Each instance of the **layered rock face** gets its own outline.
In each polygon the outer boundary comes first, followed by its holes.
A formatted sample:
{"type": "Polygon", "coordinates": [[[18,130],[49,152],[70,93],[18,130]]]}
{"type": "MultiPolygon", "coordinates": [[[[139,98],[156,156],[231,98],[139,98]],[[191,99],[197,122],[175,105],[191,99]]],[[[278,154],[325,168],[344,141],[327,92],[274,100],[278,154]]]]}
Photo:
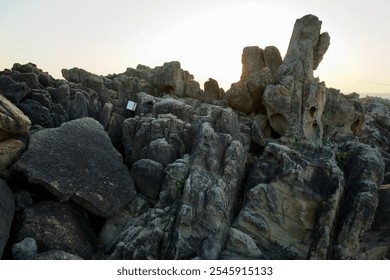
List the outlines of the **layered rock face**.
{"type": "Polygon", "coordinates": [[[307,15],[296,21],[287,52],[283,60],[277,48],[252,46],[244,48],[241,59],[243,65],[241,79],[225,92],[212,77],[205,83],[203,91],[188,71],[182,70],[179,62],[170,62],[155,68],[139,65],[136,69],[128,68],[124,73],[101,76],[76,68],[61,70],[65,80],[57,80],[31,63],[25,65],[15,64],[12,69],[0,72],[0,232],[0,253],[3,259],[304,259],[381,259],[390,257],[388,206],[390,177],[389,120],[390,101],[373,97],[360,99],[357,93],[346,95],[328,87],[312,74],[323,58],[330,43],[330,35],[321,32],[321,21],[313,15],[307,15]],[[126,110],[128,100],[137,104],[135,110],[126,110]]]}

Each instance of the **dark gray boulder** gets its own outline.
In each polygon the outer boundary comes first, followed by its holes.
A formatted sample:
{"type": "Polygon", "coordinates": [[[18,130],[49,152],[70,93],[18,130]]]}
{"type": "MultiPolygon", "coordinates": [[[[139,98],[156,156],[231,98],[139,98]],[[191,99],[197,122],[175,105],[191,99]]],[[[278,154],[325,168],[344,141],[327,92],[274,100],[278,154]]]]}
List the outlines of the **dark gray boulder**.
{"type": "Polygon", "coordinates": [[[6,184],[1,178],[0,181],[0,257],[2,256],[4,247],[8,240],[13,217],[14,213],[14,199],[11,191],[6,184]]]}
{"type": "Polygon", "coordinates": [[[42,130],[35,133],[31,136],[29,148],[15,165],[16,169],[24,173],[29,181],[43,186],[50,192],[64,201],[72,200],[96,215],[107,217],[118,211],[131,201],[135,194],[134,184],[129,171],[122,161],[122,157],[112,145],[109,137],[100,123],[91,118],[84,118],[65,123],[59,128],[42,130]]]}
{"type": "Polygon", "coordinates": [[[141,193],[147,197],[155,200],[158,198],[162,185],[164,178],[164,167],[161,163],[148,159],[142,159],[134,163],[132,167],[131,174],[134,179],[137,191],[141,193]]]}
{"type": "Polygon", "coordinates": [[[91,227],[82,212],[74,206],[70,204],[50,201],[37,203],[22,211],[16,218],[15,241],[18,243],[28,237],[35,239],[39,253],[51,250],[61,250],[88,259],[93,258],[97,248],[97,239],[91,227]]]}

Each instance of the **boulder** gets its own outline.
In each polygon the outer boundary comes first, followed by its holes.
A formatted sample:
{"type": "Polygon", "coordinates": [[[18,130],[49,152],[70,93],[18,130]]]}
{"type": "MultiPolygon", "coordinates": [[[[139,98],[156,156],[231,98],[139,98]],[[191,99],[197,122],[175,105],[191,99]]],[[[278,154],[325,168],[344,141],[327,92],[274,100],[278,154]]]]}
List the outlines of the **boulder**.
{"type": "Polygon", "coordinates": [[[15,208],[14,198],[11,191],[8,187],[6,183],[0,178],[0,258],[3,254],[3,250],[8,240],[9,236],[15,208]]]}
{"type": "Polygon", "coordinates": [[[31,123],[27,116],[8,100],[0,94],[0,141],[3,141],[12,138],[20,136],[25,136],[29,134],[31,123]]]}
{"type": "MultiPolygon", "coordinates": [[[[16,244],[26,239],[27,237],[32,238],[36,241],[38,253],[54,250],[61,250],[71,254],[77,255],[86,259],[90,259],[94,258],[97,248],[97,239],[89,223],[82,212],[72,205],[67,203],[63,203],[48,201],[33,204],[33,205],[25,209],[17,215],[15,225],[16,225],[14,237],[16,244]]],[[[25,257],[31,258],[30,255],[25,257]]]]}
{"type": "Polygon", "coordinates": [[[72,200],[93,213],[104,217],[112,215],[131,201],[135,194],[133,181],[126,166],[122,162],[121,155],[114,149],[108,136],[101,125],[96,120],[89,118],[84,118],[65,123],[59,128],[40,130],[31,136],[29,147],[15,165],[16,169],[24,173],[30,182],[42,185],[50,192],[64,201],[72,200]]]}
{"type": "Polygon", "coordinates": [[[30,91],[30,89],[25,82],[19,82],[15,81],[10,77],[5,75],[0,77],[0,89],[3,93],[6,98],[10,100],[14,103],[18,103],[22,101],[30,91]]]}
{"type": "Polygon", "coordinates": [[[256,113],[265,113],[265,109],[262,103],[262,98],[265,88],[273,82],[273,74],[280,65],[279,58],[272,62],[273,56],[278,57],[278,50],[274,47],[267,47],[267,52],[257,46],[252,46],[243,48],[242,61],[242,74],[239,82],[232,84],[231,88],[226,93],[224,97],[233,109],[249,114],[253,111],[256,113]]]}
{"type": "Polygon", "coordinates": [[[135,184],[136,190],[140,193],[153,200],[157,199],[159,195],[164,177],[164,167],[161,163],[148,159],[141,159],[132,165],[131,174],[135,184]]]}
{"type": "Polygon", "coordinates": [[[12,248],[12,255],[14,259],[18,260],[29,259],[35,255],[37,254],[38,248],[36,241],[32,238],[30,237],[26,237],[21,241],[17,243],[14,244],[12,248]]]}
{"type": "Polygon", "coordinates": [[[26,145],[22,141],[14,139],[10,139],[3,142],[0,142],[0,177],[8,177],[8,173],[7,169],[14,163],[17,161],[25,149],[26,145]]]}

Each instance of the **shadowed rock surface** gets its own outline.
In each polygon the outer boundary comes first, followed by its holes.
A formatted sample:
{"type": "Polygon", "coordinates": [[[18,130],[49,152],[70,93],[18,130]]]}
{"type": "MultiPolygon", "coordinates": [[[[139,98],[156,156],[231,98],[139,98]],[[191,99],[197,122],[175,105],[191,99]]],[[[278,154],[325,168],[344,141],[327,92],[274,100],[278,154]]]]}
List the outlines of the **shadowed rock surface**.
{"type": "Polygon", "coordinates": [[[323,60],[330,45],[330,34],[321,31],[322,22],[315,16],[308,15],[296,20],[286,55],[283,59],[275,46],[251,46],[243,48],[241,77],[225,92],[212,77],[204,85],[203,91],[192,75],[175,60],[154,68],[141,65],[119,74],[100,76],[79,68],[62,69],[64,80],[55,79],[34,64],[16,64],[0,73],[0,177],[8,181],[0,200],[6,203],[2,215],[0,248],[4,247],[3,258],[54,259],[388,259],[390,255],[389,193],[390,179],[390,100],[373,97],[360,98],[357,93],[345,94],[331,88],[313,74],[323,60]],[[129,99],[137,104],[134,111],[125,109],[129,99]],[[16,212],[14,216],[13,203],[15,197],[16,212]]]}
{"type": "Polygon", "coordinates": [[[107,217],[118,211],[131,201],[135,194],[133,181],[126,166],[122,162],[122,157],[113,147],[107,134],[96,120],[89,118],[83,118],[62,124],[59,128],[41,130],[31,135],[29,147],[16,164],[15,168],[19,171],[24,173],[29,181],[43,186],[62,201],[72,200],[96,215],[107,217]]]}
{"type": "Polygon", "coordinates": [[[11,191],[6,184],[1,178],[0,180],[0,256],[3,255],[3,250],[8,240],[11,228],[12,221],[14,214],[15,209],[14,202],[14,198],[11,191]]]}

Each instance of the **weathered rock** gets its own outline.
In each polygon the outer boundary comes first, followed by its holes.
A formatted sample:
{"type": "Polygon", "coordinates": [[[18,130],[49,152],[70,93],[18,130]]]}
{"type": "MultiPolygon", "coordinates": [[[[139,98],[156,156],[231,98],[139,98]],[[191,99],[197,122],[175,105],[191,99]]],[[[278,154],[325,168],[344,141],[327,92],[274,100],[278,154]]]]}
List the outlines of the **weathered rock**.
{"type": "Polygon", "coordinates": [[[9,236],[15,208],[14,203],[14,198],[11,191],[6,184],[1,178],[0,180],[0,258],[3,254],[3,250],[8,240],[9,236]]]}
{"type": "Polygon", "coordinates": [[[149,198],[155,200],[158,198],[162,185],[164,177],[164,167],[161,163],[148,159],[141,159],[132,165],[131,174],[135,184],[136,190],[144,195],[149,198]]]}
{"type": "Polygon", "coordinates": [[[80,256],[86,259],[93,259],[97,249],[97,239],[91,227],[81,211],[72,205],[47,201],[35,204],[30,207],[22,211],[16,218],[15,241],[19,242],[28,237],[35,239],[38,246],[38,253],[52,250],[60,250],[80,256]]]}
{"type": "Polygon", "coordinates": [[[54,125],[52,115],[49,109],[41,105],[38,101],[30,99],[26,99],[21,104],[20,102],[19,107],[23,112],[31,121],[32,125],[38,125],[42,126],[46,128],[52,128],[54,125]]]}
{"type": "Polygon", "coordinates": [[[390,211],[389,206],[390,192],[389,185],[382,185],[378,192],[379,200],[378,206],[375,215],[375,217],[370,230],[364,234],[361,244],[361,252],[365,254],[365,258],[372,260],[386,259],[390,259],[390,237],[389,239],[390,223],[389,217],[390,211]]]}
{"type": "Polygon", "coordinates": [[[90,118],[83,118],[63,124],[60,128],[42,130],[35,133],[31,136],[29,147],[15,166],[19,171],[23,172],[31,183],[40,184],[63,201],[72,200],[98,216],[109,216],[121,209],[134,197],[135,193],[133,182],[128,170],[123,164],[121,156],[113,147],[107,134],[98,122],[90,118]]]}
{"type": "Polygon", "coordinates": [[[0,90],[3,92],[4,96],[10,100],[15,103],[18,103],[25,98],[25,96],[29,93],[30,89],[27,85],[27,84],[23,82],[21,83],[14,81],[11,77],[7,76],[1,76],[0,79],[0,90]]]}
{"type": "Polygon", "coordinates": [[[273,79],[273,75],[268,65],[273,68],[272,72],[278,67],[279,61],[271,62],[270,60],[273,56],[277,56],[278,50],[274,47],[268,47],[266,55],[267,55],[267,62],[265,59],[265,51],[256,46],[245,47],[242,56],[242,74],[239,82],[233,84],[224,97],[228,102],[231,107],[237,110],[248,114],[253,111],[256,113],[260,112],[265,114],[265,109],[262,103],[262,97],[266,86],[272,83],[273,79]]]}
{"type": "Polygon", "coordinates": [[[22,153],[25,149],[25,145],[23,141],[12,139],[10,139],[3,142],[0,142],[0,177],[8,177],[8,174],[7,169],[14,163],[18,160],[22,153]]]}
{"type": "Polygon", "coordinates": [[[212,101],[221,99],[223,97],[224,93],[223,89],[219,87],[218,82],[215,80],[211,78],[209,78],[209,80],[204,83],[204,91],[205,95],[204,100],[209,102],[212,101]]]}
{"type": "Polygon", "coordinates": [[[346,185],[345,194],[346,198],[341,213],[342,218],[339,225],[333,258],[338,259],[355,259],[359,257],[359,245],[364,233],[369,230],[374,219],[375,213],[378,203],[378,190],[383,181],[384,163],[378,150],[367,145],[352,143],[347,143],[340,148],[339,157],[339,161],[343,160],[343,154],[345,161],[343,162],[346,178],[346,185]]]}
{"type": "Polygon", "coordinates": [[[228,102],[230,106],[234,109],[245,113],[248,114],[252,112],[254,107],[252,97],[246,83],[239,81],[239,82],[232,84],[231,88],[227,91],[224,97],[228,102]]]}
{"type": "Polygon", "coordinates": [[[307,15],[296,21],[287,52],[284,58],[283,63],[279,68],[276,74],[276,81],[289,89],[295,81],[304,82],[313,81],[313,70],[315,70],[321,60],[329,45],[330,39],[326,33],[320,34],[322,22],[315,16],[311,15],[307,15]]]}
{"type": "Polygon", "coordinates": [[[266,88],[262,100],[266,110],[270,125],[284,140],[293,138],[302,139],[317,145],[322,143],[324,131],[323,117],[327,96],[327,90],[324,83],[314,78],[313,71],[318,65],[327,49],[329,45],[329,35],[320,33],[322,23],[316,16],[308,15],[296,21],[293,32],[287,52],[282,64],[277,70],[275,80],[277,85],[271,85],[266,88]]]}
{"type": "Polygon", "coordinates": [[[76,255],[72,254],[59,250],[51,250],[33,256],[33,257],[29,258],[32,260],[83,260],[82,258],[76,255]]]}
{"type": "Polygon", "coordinates": [[[282,63],[283,62],[282,59],[281,55],[278,49],[274,46],[268,46],[264,49],[263,54],[264,52],[264,58],[265,66],[269,68],[271,72],[272,77],[274,80],[277,71],[282,63]]]}
{"type": "Polygon", "coordinates": [[[365,120],[365,108],[363,102],[358,99],[358,96],[350,95],[352,96],[346,96],[340,93],[340,91],[333,89],[326,89],[326,104],[324,111],[322,123],[324,124],[324,138],[328,141],[340,142],[352,140],[357,137],[361,136],[365,120]]]}
{"type": "Polygon", "coordinates": [[[29,119],[14,105],[4,97],[0,93],[0,141],[3,141],[12,138],[24,135],[28,135],[30,129],[31,123],[29,119]]]}
{"type": "Polygon", "coordinates": [[[12,248],[12,254],[13,258],[18,260],[29,259],[35,255],[37,254],[38,248],[36,241],[32,238],[30,237],[26,237],[21,241],[17,243],[14,244],[12,248]]]}
{"type": "MultiPolygon", "coordinates": [[[[286,147],[275,144],[269,144],[266,148],[263,156],[256,161],[252,169],[247,182],[247,189],[246,202],[243,206],[234,223],[233,227],[249,236],[255,243],[258,249],[263,253],[263,257],[269,259],[304,259],[309,257],[314,250],[317,258],[325,258],[326,256],[320,254],[319,239],[323,242],[320,247],[326,251],[332,240],[331,232],[334,226],[336,211],[344,186],[344,180],[342,172],[331,159],[331,153],[327,154],[328,160],[316,161],[286,147]],[[323,235],[313,237],[313,231],[318,227],[330,229],[327,231],[323,231],[323,235]],[[321,211],[324,206],[324,213],[317,217],[321,211]],[[327,215],[327,219],[321,219],[322,215],[327,215]]],[[[245,258],[245,254],[241,253],[240,245],[231,244],[227,250],[245,258]]],[[[257,252],[256,247],[251,250],[257,252]]]]}

